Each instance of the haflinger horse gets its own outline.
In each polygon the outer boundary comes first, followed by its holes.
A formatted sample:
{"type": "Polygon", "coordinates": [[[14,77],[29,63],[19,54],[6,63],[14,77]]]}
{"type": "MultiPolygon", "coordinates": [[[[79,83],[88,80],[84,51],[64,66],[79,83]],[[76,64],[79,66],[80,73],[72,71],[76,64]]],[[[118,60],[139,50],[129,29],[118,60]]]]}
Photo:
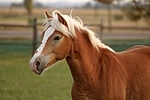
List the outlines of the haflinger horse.
{"type": "Polygon", "coordinates": [[[83,25],[82,20],[78,17],[71,14],[69,15],[63,14],[55,9],[52,14],[52,15],[45,11],[45,16],[46,18],[44,22],[45,28],[43,32],[43,39],[41,44],[35,53],[30,61],[30,66],[34,73],[38,74],[38,75],[42,73],[44,69],[48,68],[50,66],[55,63],[59,60],[66,59],[70,69],[74,82],[73,81],[72,91],[71,95],[73,100],[150,100],[150,47],[146,46],[140,46],[132,47],[124,51],[120,52],[116,52],[112,49],[101,42],[98,38],[95,33],[83,25]]]}

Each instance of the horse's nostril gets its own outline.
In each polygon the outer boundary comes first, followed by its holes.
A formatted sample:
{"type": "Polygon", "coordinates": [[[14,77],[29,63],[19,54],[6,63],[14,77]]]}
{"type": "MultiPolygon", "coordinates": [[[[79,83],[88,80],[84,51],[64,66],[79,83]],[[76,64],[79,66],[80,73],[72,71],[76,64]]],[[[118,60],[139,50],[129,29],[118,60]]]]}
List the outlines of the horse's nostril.
{"type": "Polygon", "coordinates": [[[36,69],[39,70],[40,62],[38,61],[36,61],[36,69]]]}

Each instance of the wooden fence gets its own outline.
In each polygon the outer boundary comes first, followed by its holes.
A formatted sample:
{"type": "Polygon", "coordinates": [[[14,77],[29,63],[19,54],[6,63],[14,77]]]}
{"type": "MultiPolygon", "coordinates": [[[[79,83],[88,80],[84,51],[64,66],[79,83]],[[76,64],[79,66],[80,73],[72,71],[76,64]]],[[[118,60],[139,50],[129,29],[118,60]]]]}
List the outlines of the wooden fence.
{"type": "Polygon", "coordinates": [[[142,31],[149,31],[150,34],[150,27],[136,27],[132,26],[134,27],[128,26],[114,26],[108,27],[110,26],[105,26],[102,24],[84,24],[92,27],[98,27],[100,31],[99,34],[101,40],[102,40],[105,29],[106,30],[112,31],[113,30],[129,30],[142,31]]]}
{"type": "Polygon", "coordinates": [[[33,55],[37,47],[38,43],[37,38],[37,33],[38,35],[37,31],[37,27],[38,23],[37,25],[37,20],[35,17],[33,20],[33,24],[29,25],[24,25],[10,24],[0,24],[0,27],[4,27],[4,29],[11,28],[9,27],[13,28],[11,27],[24,28],[32,28],[33,30],[33,36],[32,39],[33,37],[32,42],[32,53],[33,55]]]}
{"type": "MultiPolygon", "coordinates": [[[[38,36],[37,38],[38,34],[37,36],[38,32],[37,25],[43,25],[41,23],[37,23],[37,19],[36,18],[32,19],[34,20],[32,25],[22,25],[8,24],[0,24],[0,27],[5,27],[3,28],[11,27],[15,27],[28,28],[32,28],[33,30],[33,35],[32,39],[33,37],[32,42],[32,53],[33,55],[36,49],[38,44],[38,39],[37,41],[38,36]]],[[[113,29],[118,30],[137,30],[150,31],[150,28],[148,27],[123,27],[119,26],[118,28],[118,26],[114,26],[110,27],[109,26],[105,26],[102,24],[84,24],[89,26],[92,27],[98,27],[100,31],[100,35],[99,33],[101,39],[101,41],[103,36],[104,30],[115,30],[113,29]]]]}

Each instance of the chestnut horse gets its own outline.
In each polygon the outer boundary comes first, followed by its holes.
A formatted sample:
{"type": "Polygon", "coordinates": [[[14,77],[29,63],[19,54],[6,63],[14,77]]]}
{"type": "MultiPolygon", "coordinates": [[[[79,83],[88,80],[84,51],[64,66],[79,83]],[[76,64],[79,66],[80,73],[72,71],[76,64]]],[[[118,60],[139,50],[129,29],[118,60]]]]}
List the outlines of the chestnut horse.
{"type": "Polygon", "coordinates": [[[141,46],[133,47],[127,50],[120,52],[116,52],[109,47],[103,44],[97,37],[94,32],[93,32],[86,27],[84,27],[82,21],[79,17],[75,16],[62,14],[58,11],[54,11],[51,16],[48,12],[45,12],[45,16],[46,18],[44,23],[45,27],[43,34],[43,39],[41,44],[30,61],[30,66],[34,73],[41,74],[45,68],[47,68],[59,60],[66,59],[71,71],[72,76],[74,81],[72,88],[72,99],[75,100],[150,100],[150,47],[146,46],[141,46]]]}

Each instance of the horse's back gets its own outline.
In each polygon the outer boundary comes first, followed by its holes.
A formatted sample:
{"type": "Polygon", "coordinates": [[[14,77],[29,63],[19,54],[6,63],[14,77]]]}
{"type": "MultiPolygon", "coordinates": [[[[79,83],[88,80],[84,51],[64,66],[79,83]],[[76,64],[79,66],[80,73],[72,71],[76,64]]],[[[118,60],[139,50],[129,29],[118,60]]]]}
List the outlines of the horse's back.
{"type": "MultiPolygon", "coordinates": [[[[135,56],[133,55],[139,55],[139,56],[143,55],[144,56],[145,55],[149,57],[150,57],[150,47],[148,46],[140,45],[135,46],[131,47],[124,51],[117,53],[120,55],[129,55],[127,54],[131,55],[135,56]]],[[[131,56],[131,57],[132,57],[133,56],[131,56]]]]}
{"type": "Polygon", "coordinates": [[[133,100],[130,98],[134,98],[134,100],[150,100],[150,47],[146,46],[134,46],[136,47],[132,47],[122,52],[119,52],[118,54],[120,62],[122,62],[123,68],[124,66],[126,70],[127,80],[126,78],[127,86],[127,99],[125,100],[133,100]]]}
{"type": "Polygon", "coordinates": [[[150,48],[150,47],[143,45],[137,45],[133,46],[127,49],[128,50],[133,49],[137,49],[140,48],[138,49],[145,48],[150,48]]]}

